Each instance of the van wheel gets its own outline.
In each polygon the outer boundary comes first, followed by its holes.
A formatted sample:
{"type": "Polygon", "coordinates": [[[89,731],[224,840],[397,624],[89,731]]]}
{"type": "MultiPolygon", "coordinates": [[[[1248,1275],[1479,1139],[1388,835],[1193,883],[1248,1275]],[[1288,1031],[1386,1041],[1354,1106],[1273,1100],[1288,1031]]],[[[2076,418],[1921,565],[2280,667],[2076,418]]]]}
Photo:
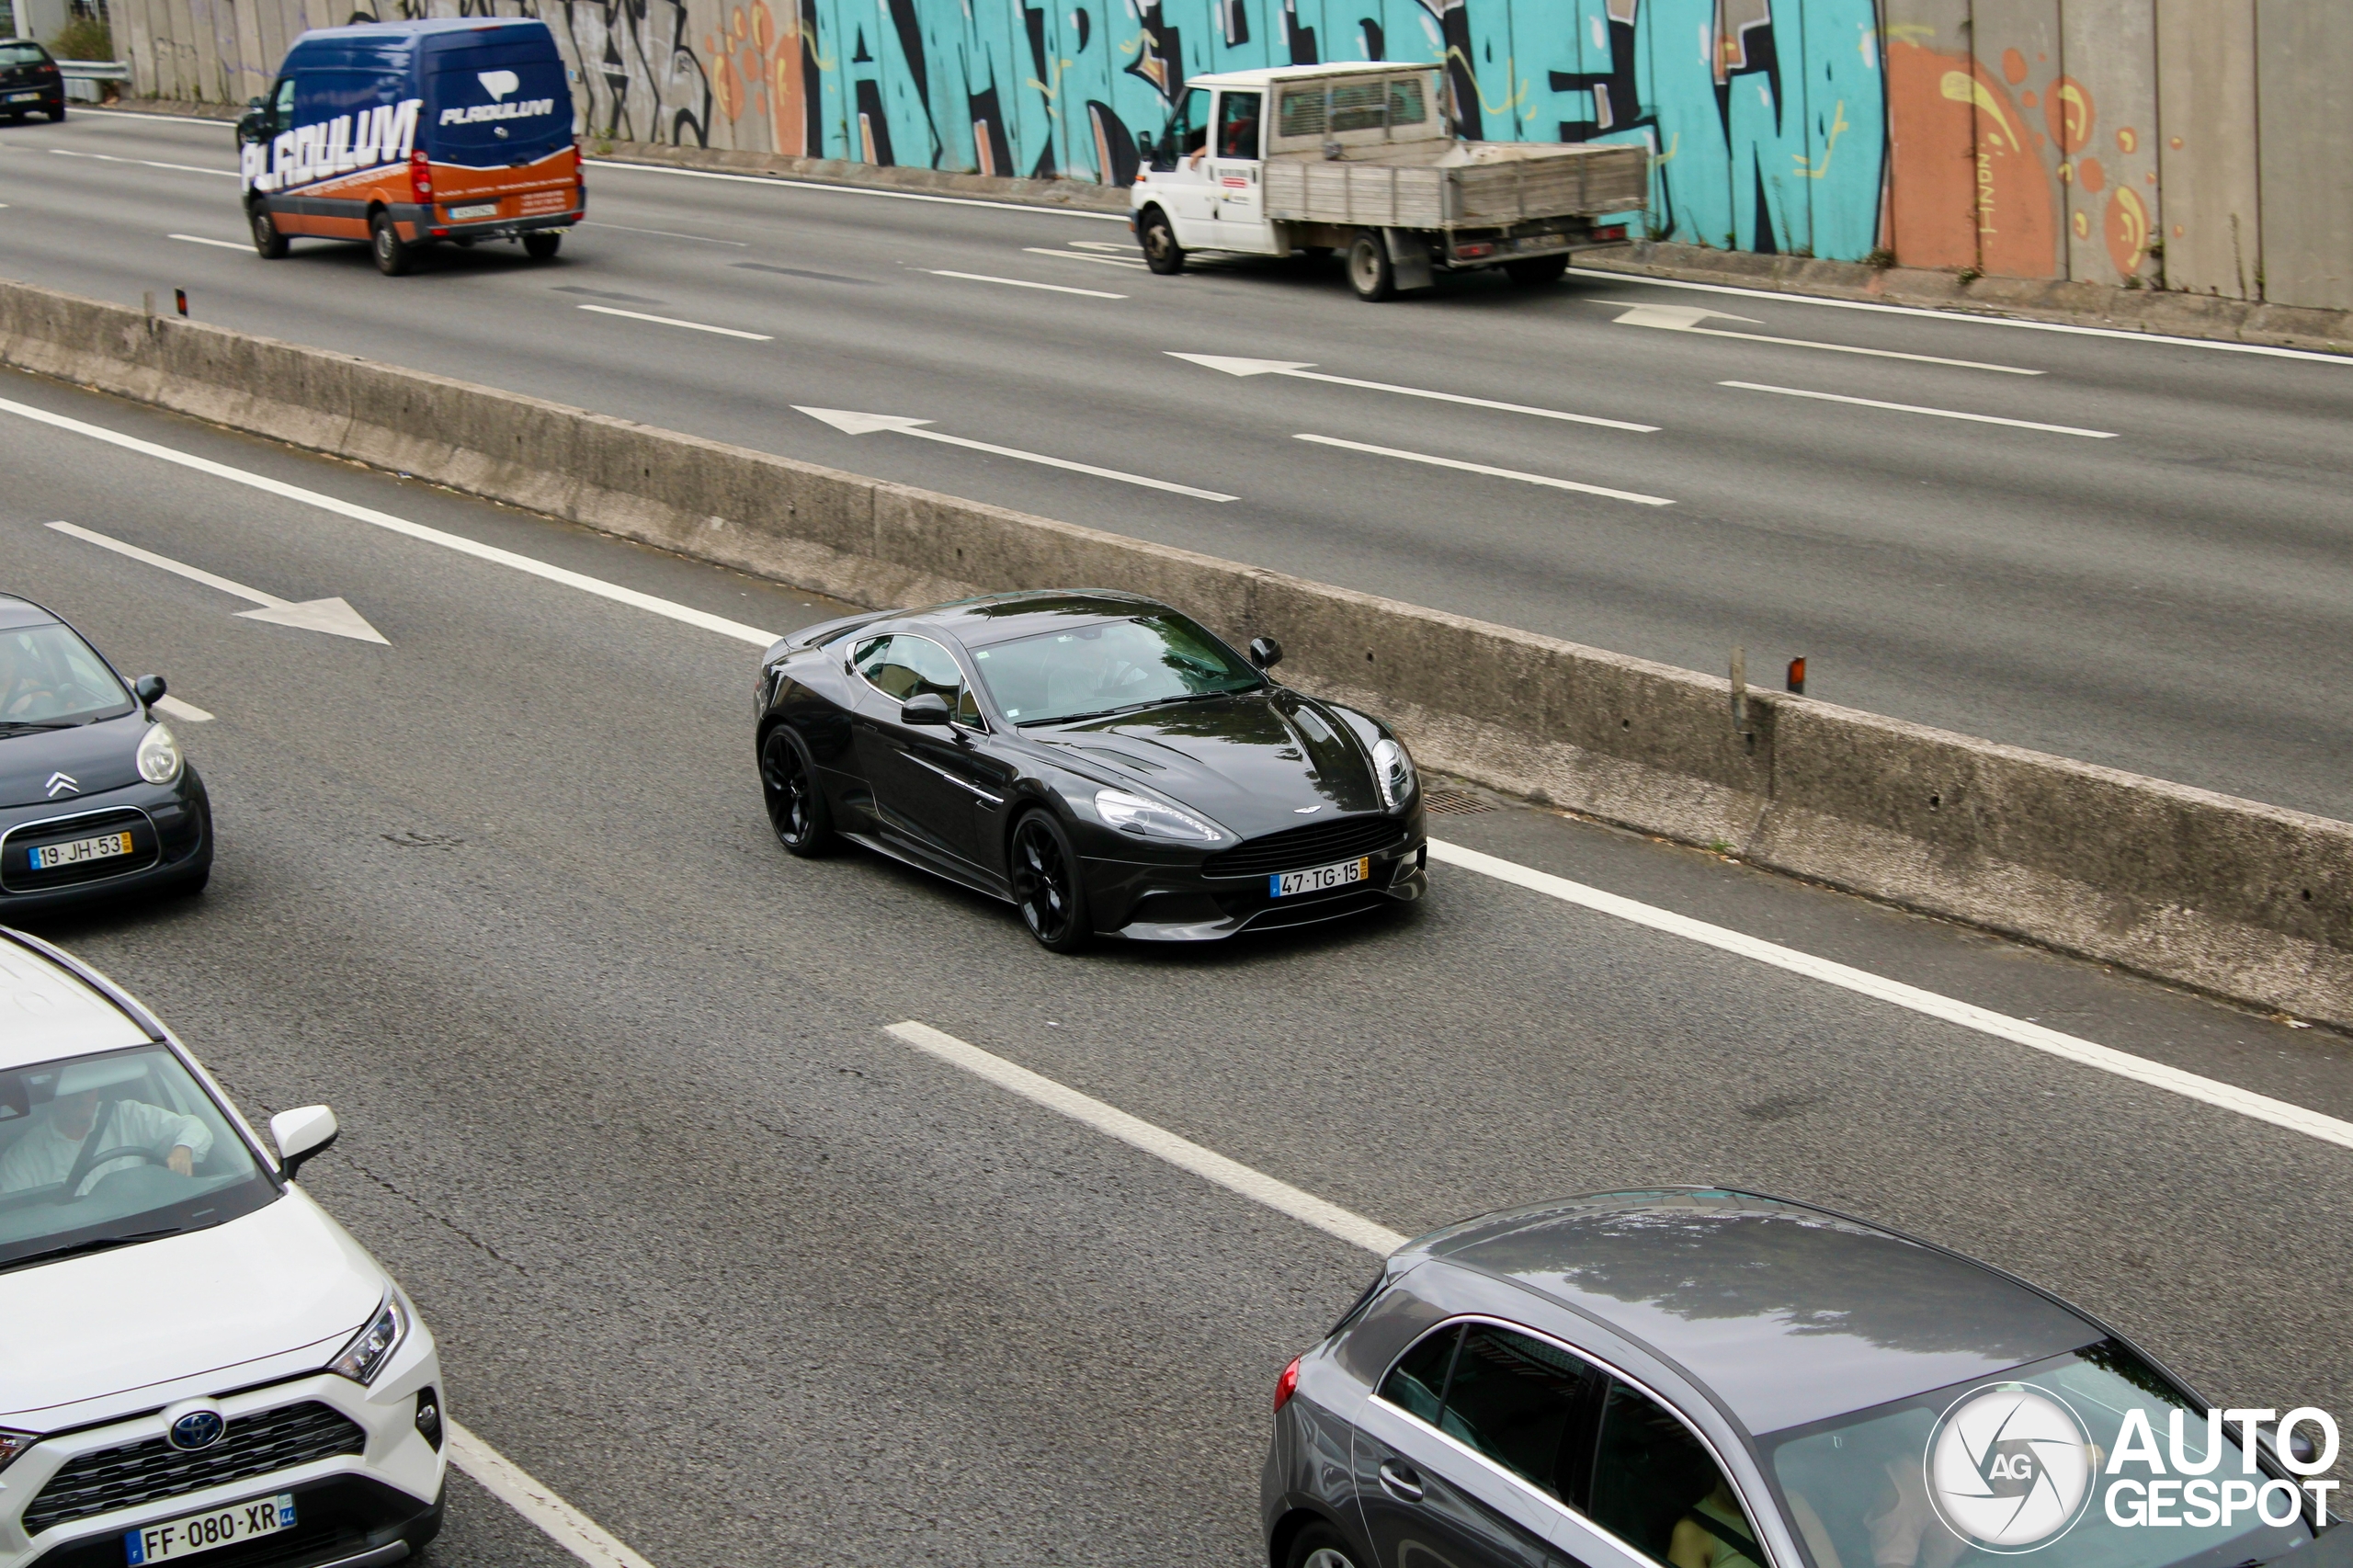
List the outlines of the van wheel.
{"type": "Polygon", "coordinates": [[[387,210],[380,209],[370,219],[371,251],[379,271],[388,277],[403,276],[410,270],[413,257],[413,247],[400,240],[387,210]]]}
{"type": "Polygon", "coordinates": [[[1524,287],[1546,285],[1556,282],[1565,274],[1569,264],[1568,256],[1544,257],[1510,261],[1504,264],[1503,270],[1513,284],[1524,287]]]}
{"type": "Polygon", "coordinates": [[[1153,272],[1165,276],[1181,274],[1185,266],[1185,252],[1176,241],[1171,223],[1158,208],[1149,208],[1140,221],[1140,240],[1146,262],[1153,272]]]}
{"type": "Polygon", "coordinates": [[[541,261],[551,259],[559,253],[563,237],[560,232],[540,231],[526,233],[522,240],[523,250],[530,259],[541,261]]]}
{"type": "Polygon", "coordinates": [[[1359,230],[1350,245],[1347,256],[1347,270],[1349,280],[1359,299],[1372,302],[1391,300],[1396,292],[1393,269],[1382,234],[1376,228],[1359,230]]]}
{"type": "Polygon", "coordinates": [[[250,211],[250,220],[252,240],[258,256],[265,259],[279,259],[287,256],[290,249],[289,238],[277,230],[272,217],[266,206],[256,204],[250,211]]]}

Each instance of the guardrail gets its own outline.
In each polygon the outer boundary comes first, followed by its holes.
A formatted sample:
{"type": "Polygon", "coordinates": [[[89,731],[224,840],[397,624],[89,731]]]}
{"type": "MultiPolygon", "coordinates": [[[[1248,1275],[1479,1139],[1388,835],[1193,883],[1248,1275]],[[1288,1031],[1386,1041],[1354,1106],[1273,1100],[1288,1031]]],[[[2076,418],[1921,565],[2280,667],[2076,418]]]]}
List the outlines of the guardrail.
{"type": "Polygon", "coordinates": [[[56,62],[65,84],[66,97],[71,101],[96,103],[120,97],[120,86],[129,85],[133,76],[129,62],[62,60],[56,62]]]}

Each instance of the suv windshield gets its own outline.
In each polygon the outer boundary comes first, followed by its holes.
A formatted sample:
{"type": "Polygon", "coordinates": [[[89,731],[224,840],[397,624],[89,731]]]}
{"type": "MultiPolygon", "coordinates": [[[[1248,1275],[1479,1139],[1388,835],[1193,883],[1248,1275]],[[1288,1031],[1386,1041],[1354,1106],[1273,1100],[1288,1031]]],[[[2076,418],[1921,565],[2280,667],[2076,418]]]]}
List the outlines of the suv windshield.
{"type": "Polygon", "coordinates": [[[103,659],[69,628],[56,621],[0,631],[0,733],[12,725],[67,725],[121,715],[132,710],[131,699],[103,659]]]}
{"type": "Polygon", "coordinates": [[[19,1267],[66,1255],[210,1227],[258,1209],[278,1196],[278,1189],[215,1101],[171,1051],[158,1045],[0,1072],[0,1268],[19,1267]]]}
{"type": "Polygon", "coordinates": [[[973,657],[980,678],[1008,720],[1024,726],[1094,717],[1194,698],[1256,690],[1266,683],[1217,638],[1187,619],[1171,614],[1138,617],[1034,634],[974,651],[973,657]]]}
{"type": "Polygon", "coordinates": [[[2226,1568],[2268,1561],[2313,1539],[2310,1528],[2288,1512],[2294,1487],[2276,1482],[2266,1523],[2255,1503],[2272,1473],[2247,1471],[2233,1428],[2223,1426],[2220,1454],[2209,1454],[2207,1412],[2184,1405],[2156,1371],[2129,1348],[2111,1341],[2020,1369],[1984,1384],[1957,1386],[1761,1438],[1815,1568],[1995,1568],[2033,1545],[2037,1568],[2226,1568]],[[2162,1492],[2167,1528],[2120,1524],[2162,1492]],[[1983,1413],[1982,1432],[1970,1426],[1977,1397],[1984,1392],[2042,1396],[2024,1412],[2014,1396],[1995,1400],[1983,1413]],[[2121,1445],[2130,1414],[2145,1416],[2161,1468],[2138,1457],[2150,1448],[2137,1421],[2121,1445]],[[2185,1464],[2177,1466],[2169,1435],[2178,1411],[2185,1464]],[[1931,1479],[1943,1482],[1942,1497],[1966,1493],[1958,1505],[1931,1499],[1931,1479]]]}

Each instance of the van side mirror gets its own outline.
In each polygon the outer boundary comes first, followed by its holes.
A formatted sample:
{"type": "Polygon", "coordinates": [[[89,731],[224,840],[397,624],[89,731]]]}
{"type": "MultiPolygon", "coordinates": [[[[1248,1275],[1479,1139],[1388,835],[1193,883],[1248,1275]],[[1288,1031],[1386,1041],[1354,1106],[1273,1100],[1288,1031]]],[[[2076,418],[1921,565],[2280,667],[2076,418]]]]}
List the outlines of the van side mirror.
{"type": "Polygon", "coordinates": [[[165,678],[159,675],[149,674],[137,676],[132,685],[133,693],[143,706],[151,708],[165,696],[167,688],[165,678]]]}
{"type": "Polygon", "coordinates": [[[282,1173],[290,1181],[295,1177],[301,1165],[333,1144],[339,1136],[339,1127],[332,1109],[323,1104],[282,1111],[270,1118],[269,1130],[278,1153],[282,1173]]]}
{"type": "Polygon", "coordinates": [[[1283,656],[1283,651],[1279,642],[1274,639],[1263,636],[1253,639],[1247,646],[1247,655],[1252,665],[1262,671],[1270,669],[1280,662],[1283,656]]]}
{"type": "Polygon", "coordinates": [[[912,726],[946,726],[950,722],[951,711],[946,699],[938,693],[922,693],[904,702],[900,713],[900,722],[912,726]]]}

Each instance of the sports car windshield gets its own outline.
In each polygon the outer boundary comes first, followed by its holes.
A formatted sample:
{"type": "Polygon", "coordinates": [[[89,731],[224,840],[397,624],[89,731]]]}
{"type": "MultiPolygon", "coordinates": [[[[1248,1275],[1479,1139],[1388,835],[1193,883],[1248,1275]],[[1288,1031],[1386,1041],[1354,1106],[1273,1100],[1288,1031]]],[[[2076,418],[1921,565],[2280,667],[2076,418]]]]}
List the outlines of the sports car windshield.
{"type": "Polygon", "coordinates": [[[130,711],[132,700],[105,662],[67,626],[51,622],[0,631],[0,734],[12,728],[67,726],[130,711]]]}
{"type": "Polygon", "coordinates": [[[1092,623],[1030,635],[977,650],[973,655],[980,678],[1007,719],[1023,726],[1066,722],[1193,699],[1254,690],[1265,685],[1262,677],[1206,631],[1179,615],[1158,615],[1092,623]]]}
{"type": "Polygon", "coordinates": [[[0,1073],[0,1270],[209,1227],[258,1209],[279,1193],[219,1106],[170,1051],[158,1046],[63,1060],[0,1073]]]}
{"type": "Polygon", "coordinates": [[[2263,1471],[2247,1474],[2233,1426],[2223,1426],[2220,1454],[2209,1453],[2206,1412],[2183,1408],[2163,1379],[2131,1349],[2112,1341],[2014,1370],[2001,1379],[1910,1398],[1761,1439],[1815,1568],[2000,1568],[2031,1548],[2037,1568],[2229,1568],[2273,1560],[2313,1537],[2293,1514],[2296,1488],[2263,1471]],[[2136,1410],[2146,1418],[2159,1466],[2145,1462],[2136,1410]],[[2180,1412],[2184,1465],[2175,1463],[2170,1422],[2180,1412]]]}

